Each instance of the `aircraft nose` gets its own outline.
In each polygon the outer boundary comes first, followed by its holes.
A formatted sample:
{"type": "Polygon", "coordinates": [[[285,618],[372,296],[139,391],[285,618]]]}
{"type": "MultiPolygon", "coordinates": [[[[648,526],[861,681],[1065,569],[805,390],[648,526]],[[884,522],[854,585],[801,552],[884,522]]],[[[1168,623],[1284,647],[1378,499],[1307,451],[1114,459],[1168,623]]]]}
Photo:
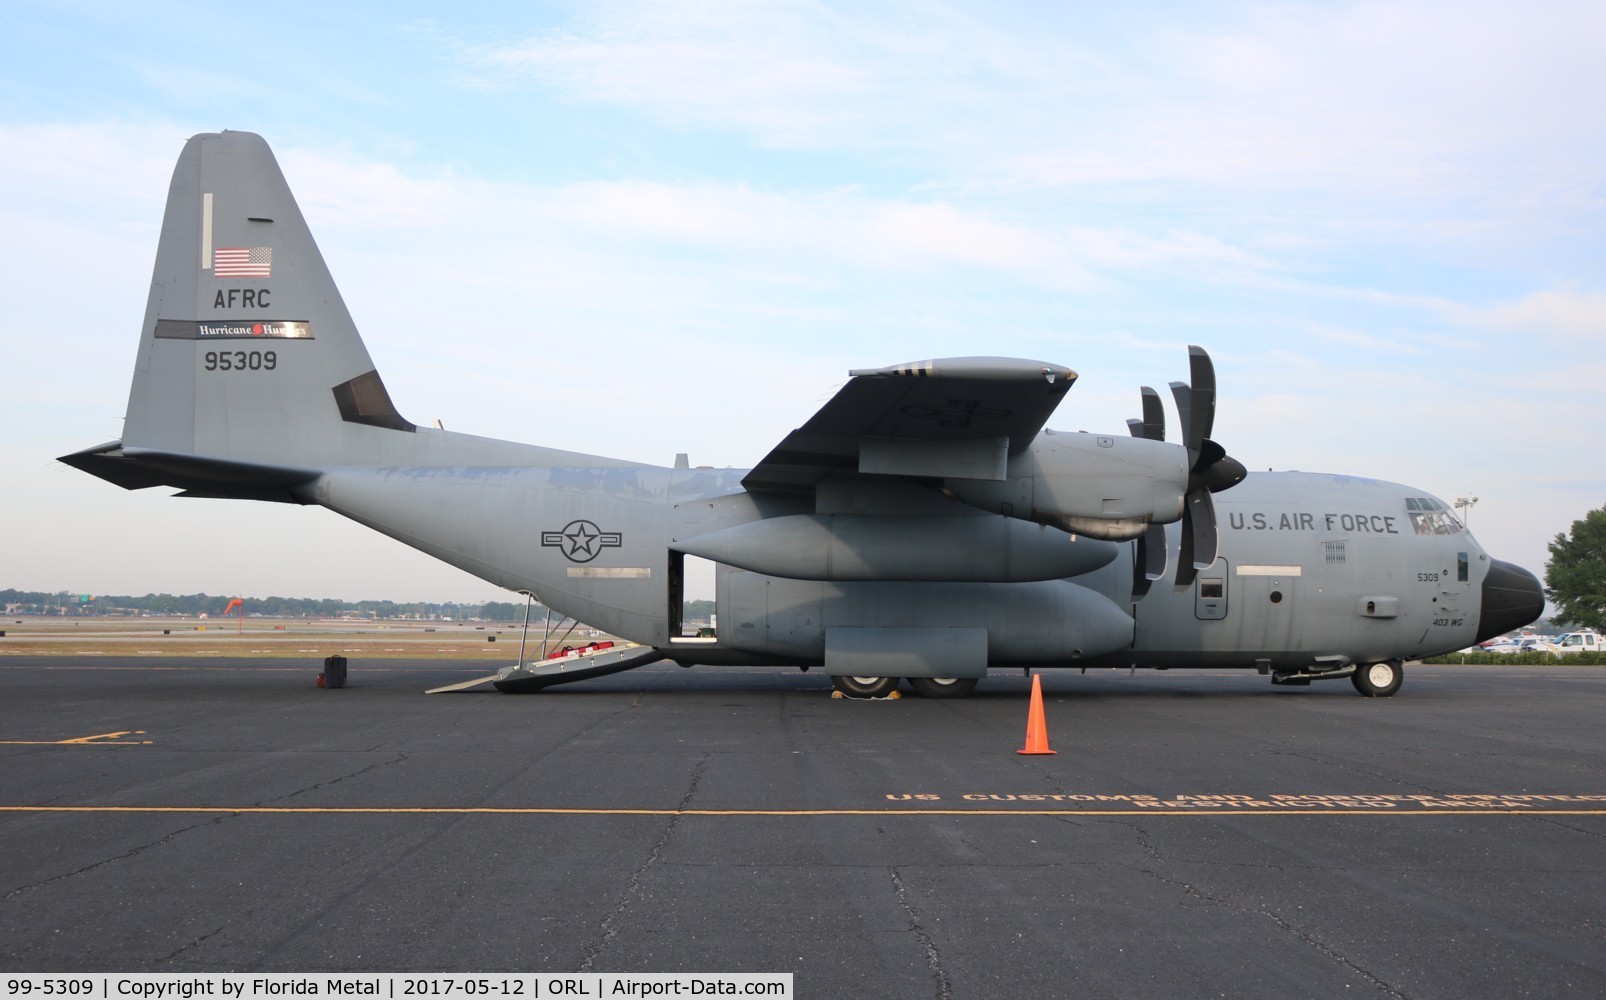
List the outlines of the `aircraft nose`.
{"type": "Polygon", "coordinates": [[[1491,565],[1482,587],[1481,613],[1476,641],[1480,642],[1528,624],[1541,616],[1545,605],[1542,588],[1537,578],[1529,571],[1513,564],[1499,560],[1491,560],[1491,565]]]}

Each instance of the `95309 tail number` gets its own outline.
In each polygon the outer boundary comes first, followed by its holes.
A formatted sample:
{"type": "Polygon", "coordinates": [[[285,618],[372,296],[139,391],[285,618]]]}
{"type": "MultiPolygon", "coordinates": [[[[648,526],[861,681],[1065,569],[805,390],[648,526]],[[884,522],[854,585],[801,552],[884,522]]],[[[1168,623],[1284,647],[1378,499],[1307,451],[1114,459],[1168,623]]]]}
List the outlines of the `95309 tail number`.
{"type": "Polygon", "coordinates": [[[204,371],[272,371],[276,369],[278,360],[276,351],[235,350],[233,351],[206,351],[203,356],[204,371]]]}

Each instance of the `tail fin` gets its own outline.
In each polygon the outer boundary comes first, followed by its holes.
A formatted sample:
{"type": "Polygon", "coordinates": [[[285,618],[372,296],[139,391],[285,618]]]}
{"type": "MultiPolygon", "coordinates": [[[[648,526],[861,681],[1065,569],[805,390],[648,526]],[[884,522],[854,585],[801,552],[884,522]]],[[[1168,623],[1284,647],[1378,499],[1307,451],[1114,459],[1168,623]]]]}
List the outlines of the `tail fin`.
{"type": "Polygon", "coordinates": [[[196,494],[300,501],[296,488],[316,478],[319,468],[408,455],[415,427],[395,410],[269,147],[258,134],[234,132],[194,135],[183,149],[171,183],[121,441],[66,456],[61,460],[131,489],[167,483],[196,494]]]}

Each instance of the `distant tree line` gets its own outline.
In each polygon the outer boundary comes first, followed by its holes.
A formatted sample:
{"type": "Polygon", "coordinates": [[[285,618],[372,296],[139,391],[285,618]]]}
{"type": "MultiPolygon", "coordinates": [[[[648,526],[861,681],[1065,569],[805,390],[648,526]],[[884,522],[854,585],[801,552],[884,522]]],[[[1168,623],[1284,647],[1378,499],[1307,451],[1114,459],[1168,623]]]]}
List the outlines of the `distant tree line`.
{"type": "MultiPolygon", "coordinates": [[[[523,603],[491,602],[480,604],[437,602],[350,601],[331,599],[247,596],[243,598],[246,614],[286,618],[330,618],[346,616],[386,619],[455,619],[478,618],[496,621],[521,620],[525,609],[523,603]]],[[[146,614],[180,616],[221,616],[236,595],[211,595],[203,593],[179,595],[153,593],[142,596],[31,592],[8,589],[0,591],[0,604],[13,613],[28,614],[109,615],[146,614]]]]}
{"type": "MultiPolygon", "coordinates": [[[[246,614],[280,618],[332,618],[353,616],[380,619],[460,620],[474,618],[500,622],[521,622],[525,612],[525,603],[495,601],[482,604],[439,602],[346,601],[337,599],[271,597],[243,597],[246,614]]],[[[203,593],[185,595],[147,594],[143,596],[89,595],[64,591],[53,593],[0,589],[0,605],[10,613],[91,616],[143,614],[174,616],[221,616],[236,595],[210,595],[203,593]]],[[[697,600],[684,603],[683,621],[706,620],[715,612],[713,600],[697,600]]],[[[537,602],[531,609],[532,622],[545,615],[545,608],[537,602]]]]}
{"type": "Polygon", "coordinates": [[[716,609],[714,600],[688,600],[683,603],[683,611],[682,622],[690,622],[696,620],[710,620],[716,609]]]}

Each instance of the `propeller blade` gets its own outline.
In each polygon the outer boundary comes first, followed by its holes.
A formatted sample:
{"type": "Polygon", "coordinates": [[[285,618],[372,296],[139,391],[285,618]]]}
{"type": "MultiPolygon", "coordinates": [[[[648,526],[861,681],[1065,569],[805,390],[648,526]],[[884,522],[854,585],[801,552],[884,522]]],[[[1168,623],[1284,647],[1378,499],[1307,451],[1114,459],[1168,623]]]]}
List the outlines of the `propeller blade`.
{"type": "Polygon", "coordinates": [[[1177,574],[1175,584],[1177,592],[1192,587],[1197,575],[1197,571],[1194,565],[1194,532],[1191,506],[1185,506],[1181,524],[1177,574]]]}
{"type": "Polygon", "coordinates": [[[1190,387],[1185,383],[1172,381],[1169,385],[1179,414],[1182,442],[1189,451],[1191,465],[1197,453],[1199,439],[1193,436],[1193,423],[1190,413],[1192,400],[1190,387]]]}
{"type": "Polygon", "coordinates": [[[1143,417],[1139,419],[1128,419],[1127,423],[1132,437],[1164,442],[1165,431],[1164,411],[1157,392],[1150,387],[1142,386],[1141,393],[1143,417]]]}
{"type": "Polygon", "coordinates": [[[1164,410],[1158,393],[1152,387],[1144,386],[1140,389],[1142,400],[1144,438],[1156,441],[1165,441],[1165,425],[1164,410]]]}
{"type": "Polygon", "coordinates": [[[1147,549],[1144,569],[1146,580],[1153,581],[1163,578],[1167,562],[1167,546],[1164,525],[1150,523],[1143,537],[1147,549]]]}
{"type": "Polygon", "coordinates": [[[1133,571],[1132,600],[1141,600],[1149,591],[1153,582],[1163,577],[1167,561],[1165,531],[1163,525],[1150,524],[1145,533],[1136,540],[1133,571]]]}
{"type": "Polygon", "coordinates": [[[1176,585],[1179,590],[1190,588],[1197,577],[1198,572],[1211,566],[1217,558],[1219,543],[1218,526],[1210,495],[1207,491],[1197,490],[1189,493],[1182,523],[1182,532],[1176,585]]]}
{"type": "Polygon", "coordinates": [[[1215,408],[1216,382],[1213,363],[1204,349],[1195,345],[1189,346],[1192,399],[1190,410],[1191,425],[1188,430],[1190,443],[1209,438],[1212,431],[1215,408]]]}
{"type": "Polygon", "coordinates": [[[1196,491],[1188,495],[1188,508],[1189,518],[1193,525],[1193,543],[1192,564],[1195,570],[1205,570],[1215,562],[1219,553],[1219,540],[1218,527],[1212,499],[1207,491],[1196,491]]]}

